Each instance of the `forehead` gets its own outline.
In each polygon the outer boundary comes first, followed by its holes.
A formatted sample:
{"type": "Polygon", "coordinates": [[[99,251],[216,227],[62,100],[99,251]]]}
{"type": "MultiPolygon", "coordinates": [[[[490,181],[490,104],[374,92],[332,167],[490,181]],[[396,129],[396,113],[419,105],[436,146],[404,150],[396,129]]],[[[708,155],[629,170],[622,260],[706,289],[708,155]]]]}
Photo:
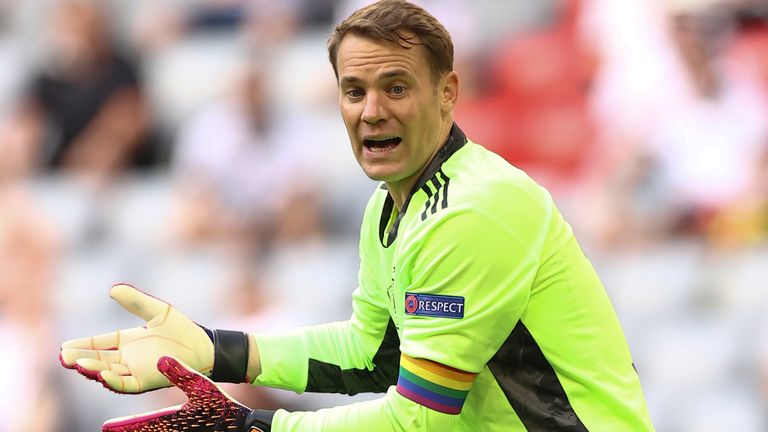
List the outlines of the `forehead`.
{"type": "Polygon", "coordinates": [[[358,78],[362,75],[371,73],[384,72],[388,70],[399,69],[406,73],[418,76],[429,74],[429,69],[425,49],[420,45],[413,45],[407,48],[388,42],[375,40],[355,34],[349,34],[344,37],[339,46],[337,61],[340,80],[351,77],[358,78]]]}

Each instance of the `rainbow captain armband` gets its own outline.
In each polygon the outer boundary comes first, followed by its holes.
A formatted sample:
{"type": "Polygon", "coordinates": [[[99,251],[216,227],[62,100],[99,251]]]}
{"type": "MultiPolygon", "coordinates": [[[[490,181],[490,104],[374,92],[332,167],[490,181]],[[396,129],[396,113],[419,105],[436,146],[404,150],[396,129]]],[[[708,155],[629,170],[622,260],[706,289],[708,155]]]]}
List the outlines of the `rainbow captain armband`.
{"type": "Polygon", "coordinates": [[[396,391],[412,401],[420,404],[436,411],[448,414],[459,414],[469,391],[477,375],[476,373],[469,373],[425,359],[419,359],[411,357],[405,354],[401,354],[399,376],[396,391]]]}

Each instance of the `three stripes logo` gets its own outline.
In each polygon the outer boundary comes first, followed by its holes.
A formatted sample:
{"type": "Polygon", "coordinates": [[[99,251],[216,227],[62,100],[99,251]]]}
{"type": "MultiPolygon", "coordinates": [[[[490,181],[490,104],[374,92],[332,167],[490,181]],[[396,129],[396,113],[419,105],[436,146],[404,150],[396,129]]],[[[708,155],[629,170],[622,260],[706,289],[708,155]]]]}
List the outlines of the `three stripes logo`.
{"type": "Polygon", "coordinates": [[[424,221],[429,214],[435,214],[439,208],[444,210],[448,204],[448,194],[449,178],[441,169],[436,172],[434,176],[424,184],[421,188],[427,195],[427,200],[425,204],[424,209],[421,215],[421,220],[424,221]]]}

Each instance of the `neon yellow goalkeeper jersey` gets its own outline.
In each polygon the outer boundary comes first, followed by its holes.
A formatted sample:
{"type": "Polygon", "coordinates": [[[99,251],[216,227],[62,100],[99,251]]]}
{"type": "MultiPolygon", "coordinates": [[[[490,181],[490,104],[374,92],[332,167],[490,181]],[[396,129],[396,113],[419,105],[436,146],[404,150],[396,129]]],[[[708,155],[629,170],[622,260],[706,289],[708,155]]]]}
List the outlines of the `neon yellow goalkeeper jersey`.
{"type": "Polygon", "coordinates": [[[612,431],[653,431],[639,381],[622,330],[604,288],[548,193],[522,172],[480,146],[468,141],[455,124],[449,138],[418,182],[399,212],[384,185],[375,191],[367,206],[361,229],[359,286],[353,294],[353,314],[350,320],[297,330],[288,334],[256,335],[263,373],[253,383],[303,391],[347,393],[387,392],[381,399],[313,412],[276,412],[272,431],[612,431]]]}

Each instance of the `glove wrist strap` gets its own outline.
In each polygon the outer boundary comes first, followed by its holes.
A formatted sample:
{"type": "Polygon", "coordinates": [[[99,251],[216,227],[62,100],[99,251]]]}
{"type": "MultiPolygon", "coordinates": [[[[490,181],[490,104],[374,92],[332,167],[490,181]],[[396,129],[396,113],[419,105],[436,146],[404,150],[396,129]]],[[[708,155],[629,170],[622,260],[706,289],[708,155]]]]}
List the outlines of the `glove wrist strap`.
{"type": "Polygon", "coordinates": [[[271,426],[275,411],[257,409],[252,411],[246,416],[245,423],[246,431],[253,432],[259,431],[260,432],[271,432],[271,426]]]}
{"type": "Polygon", "coordinates": [[[243,332],[217,329],[215,330],[210,330],[214,347],[214,362],[211,379],[216,382],[242,383],[246,381],[248,362],[249,343],[247,334],[243,332]]]}

